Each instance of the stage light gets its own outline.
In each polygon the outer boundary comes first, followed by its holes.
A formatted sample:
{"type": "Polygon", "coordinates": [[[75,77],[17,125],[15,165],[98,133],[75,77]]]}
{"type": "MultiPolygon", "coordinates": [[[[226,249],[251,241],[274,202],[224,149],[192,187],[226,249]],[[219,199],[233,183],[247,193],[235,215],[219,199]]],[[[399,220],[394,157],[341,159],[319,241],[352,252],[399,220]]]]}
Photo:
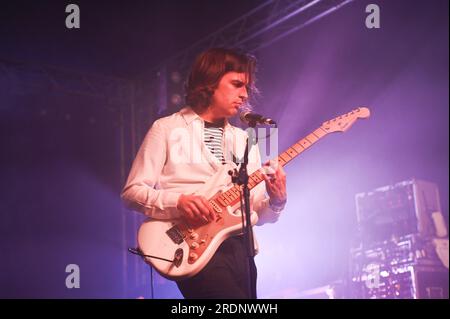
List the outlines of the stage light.
{"type": "Polygon", "coordinates": [[[179,72],[175,71],[173,72],[172,72],[170,77],[173,83],[174,83],[178,84],[181,80],[181,76],[179,72]]]}
{"type": "Polygon", "coordinates": [[[181,94],[176,93],[171,96],[171,103],[174,105],[180,105],[182,101],[182,99],[180,95],[181,94]]]}

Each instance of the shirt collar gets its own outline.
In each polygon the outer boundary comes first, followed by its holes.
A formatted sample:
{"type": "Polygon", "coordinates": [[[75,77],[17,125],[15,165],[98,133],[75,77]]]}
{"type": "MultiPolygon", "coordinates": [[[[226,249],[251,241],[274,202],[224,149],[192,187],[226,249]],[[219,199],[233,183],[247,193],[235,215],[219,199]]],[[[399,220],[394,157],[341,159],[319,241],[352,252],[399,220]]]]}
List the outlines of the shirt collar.
{"type": "MultiPolygon", "coordinates": [[[[189,125],[195,120],[199,120],[203,122],[205,121],[190,107],[188,106],[180,110],[180,112],[184,119],[187,125],[189,125]]],[[[229,123],[228,119],[225,119],[225,125],[224,129],[228,129],[232,128],[232,125],[229,123]]]]}

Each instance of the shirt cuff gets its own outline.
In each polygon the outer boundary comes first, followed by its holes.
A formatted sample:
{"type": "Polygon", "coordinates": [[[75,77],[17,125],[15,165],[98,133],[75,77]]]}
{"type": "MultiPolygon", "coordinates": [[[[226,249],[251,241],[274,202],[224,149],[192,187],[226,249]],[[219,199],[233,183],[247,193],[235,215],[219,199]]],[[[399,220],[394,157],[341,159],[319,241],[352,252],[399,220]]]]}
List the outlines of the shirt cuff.
{"type": "Polygon", "coordinates": [[[271,210],[278,213],[282,211],[285,207],[287,200],[284,201],[280,203],[272,203],[270,199],[268,200],[268,205],[271,210]]]}
{"type": "Polygon", "coordinates": [[[166,197],[164,203],[165,208],[177,208],[178,201],[180,196],[181,196],[181,193],[169,192],[166,195],[166,197]]]}

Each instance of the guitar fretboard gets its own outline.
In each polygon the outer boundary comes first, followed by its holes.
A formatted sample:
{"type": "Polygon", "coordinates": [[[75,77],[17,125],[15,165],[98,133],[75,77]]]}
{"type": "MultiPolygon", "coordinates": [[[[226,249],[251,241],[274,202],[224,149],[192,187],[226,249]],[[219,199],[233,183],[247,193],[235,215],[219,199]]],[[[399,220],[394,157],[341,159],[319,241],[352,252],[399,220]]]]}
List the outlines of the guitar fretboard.
{"type": "MultiPolygon", "coordinates": [[[[324,136],[328,134],[328,132],[322,128],[322,126],[317,129],[304,138],[300,140],[295,143],[282,153],[278,155],[277,160],[280,165],[284,166],[315,143],[324,136]]],[[[241,186],[236,185],[225,191],[213,199],[216,200],[223,206],[231,206],[237,203],[240,197],[241,191],[241,186]]],[[[250,190],[257,186],[260,182],[264,181],[263,172],[263,168],[261,168],[250,175],[249,176],[248,186],[250,190]]]]}

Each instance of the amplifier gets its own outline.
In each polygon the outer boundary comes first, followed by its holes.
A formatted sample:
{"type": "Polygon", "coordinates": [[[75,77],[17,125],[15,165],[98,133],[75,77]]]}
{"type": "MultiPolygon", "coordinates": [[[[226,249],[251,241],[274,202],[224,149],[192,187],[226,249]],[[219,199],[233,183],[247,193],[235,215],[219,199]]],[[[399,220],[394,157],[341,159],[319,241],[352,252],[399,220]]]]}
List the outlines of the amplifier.
{"type": "Polygon", "coordinates": [[[434,244],[431,240],[425,240],[417,235],[408,235],[396,240],[385,241],[376,246],[360,247],[351,251],[351,290],[354,298],[395,299],[407,299],[448,298],[449,273],[437,255],[434,244]]]}
{"type": "Polygon", "coordinates": [[[372,299],[449,299],[449,272],[445,267],[433,266],[408,265],[389,267],[382,264],[369,264],[364,267],[362,276],[352,278],[352,285],[353,297],[357,298],[372,299]]]}
{"type": "Polygon", "coordinates": [[[355,198],[356,202],[357,219],[360,230],[361,240],[365,243],[377,243],[394,237],[398,237],[410,234],[420,234],[423,238],[435,236],[436,232],[432,215],[441,211],[438,188],[436,184],[414,179],[397,183],[397,184],[381,187],[369,192],[356,194],[355,198]]]}

